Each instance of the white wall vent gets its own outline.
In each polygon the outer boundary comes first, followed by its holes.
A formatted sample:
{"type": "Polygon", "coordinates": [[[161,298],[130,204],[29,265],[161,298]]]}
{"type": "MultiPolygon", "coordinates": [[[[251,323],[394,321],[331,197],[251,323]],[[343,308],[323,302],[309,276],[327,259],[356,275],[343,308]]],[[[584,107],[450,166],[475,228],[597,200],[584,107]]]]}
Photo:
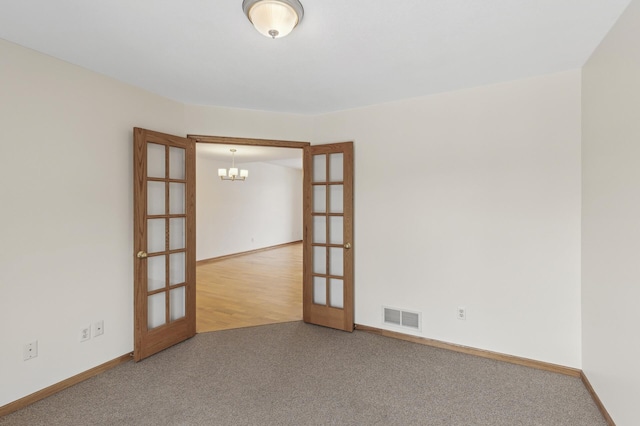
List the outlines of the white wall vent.
{"type": "Polygon", "coordinates": [[[391,307],[383,306],[382,309],[383,319],[383,323],[386,324],[408,328],[419,331],[421,331],[421,313],[417,312],[409,311],[391,307]]]}

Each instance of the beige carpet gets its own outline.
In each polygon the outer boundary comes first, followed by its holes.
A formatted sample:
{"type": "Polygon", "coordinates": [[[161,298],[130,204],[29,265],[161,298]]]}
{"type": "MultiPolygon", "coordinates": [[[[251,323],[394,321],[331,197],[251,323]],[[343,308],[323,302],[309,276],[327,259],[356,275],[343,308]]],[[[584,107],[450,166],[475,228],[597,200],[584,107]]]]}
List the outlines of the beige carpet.
{"type": "Polygon", "coordinates": [[[584,425],[607,425],[579,379],[378,336],[362,332],[348,333],[295,322],[201,334],[140,363],[127,363],[1,419],[1,425],[448,425],[584,425]]]}

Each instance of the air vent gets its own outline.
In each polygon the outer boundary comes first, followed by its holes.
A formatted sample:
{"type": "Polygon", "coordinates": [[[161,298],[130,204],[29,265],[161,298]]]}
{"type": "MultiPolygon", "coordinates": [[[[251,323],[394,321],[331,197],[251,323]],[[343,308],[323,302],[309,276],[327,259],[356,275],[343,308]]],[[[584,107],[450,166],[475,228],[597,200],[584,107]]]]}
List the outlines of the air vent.
{"type": "Polygon", "coordinates": [[[421,313],[417,312],[408,311],[396,308],[388,307],[383,306],[383,323],[407,328],[419,331],[421,330],[421,313]]]}
{"type": "Polygon", "coordinates": [[[401,316],[402,312],[400,310],[389,308],[383,308],[384,316],[384,322],[387,323],[397,325],[401,325],[401,316]]]}

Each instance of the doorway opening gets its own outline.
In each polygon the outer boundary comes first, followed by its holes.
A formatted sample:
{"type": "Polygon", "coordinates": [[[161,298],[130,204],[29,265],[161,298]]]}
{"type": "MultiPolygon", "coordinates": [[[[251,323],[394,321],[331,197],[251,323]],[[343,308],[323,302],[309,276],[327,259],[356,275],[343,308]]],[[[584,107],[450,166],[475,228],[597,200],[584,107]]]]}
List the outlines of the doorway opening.
{"type": "Polygon", "coordinates": [[[204,332],[284,322],[302,320],[303,253],[302,150],[309,143],[188,135],[197,142],[196,147],[196,232],[197,236],[196,259],[196,332],[204,332]],[[230,181],[219,179],[218,169],[231,167],[231,149],[235,149],[235,162],[237,167],[249,170],[247,181],[230,181]]]}

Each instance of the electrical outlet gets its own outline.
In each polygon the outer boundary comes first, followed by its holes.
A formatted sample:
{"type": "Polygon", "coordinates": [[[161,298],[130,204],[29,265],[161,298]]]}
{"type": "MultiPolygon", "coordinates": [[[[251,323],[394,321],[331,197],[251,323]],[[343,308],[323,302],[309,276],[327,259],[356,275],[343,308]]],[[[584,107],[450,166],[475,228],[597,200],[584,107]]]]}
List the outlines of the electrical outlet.
{"type": "Polygon", "coordinates": [[[91,325],[89,325],[81,329],[80,334],[80,342],[83,342],[89,340],[91,337],[91,325]]]}
{"type": "Polygon", "coordinates": [[[96,337],[102,335],[104,332],[104,321],[102,320],[98,321],[96,321],[93,325],[93,333],[94,337],[96,337]]]}
{"type": "Polygon", "coordinates": [[[32,342],[31,342],[24,345],[23,350],[23,358],[25,361],[33,358],[37,357],[38,353],[37,344],[37,340],[32,342]]]}
{"type": "Polygon", "coordinates": [[[466,320],[466,308],[464,307],[458,307],[457,310],[457,318],[460,320],[466,320]]]}

